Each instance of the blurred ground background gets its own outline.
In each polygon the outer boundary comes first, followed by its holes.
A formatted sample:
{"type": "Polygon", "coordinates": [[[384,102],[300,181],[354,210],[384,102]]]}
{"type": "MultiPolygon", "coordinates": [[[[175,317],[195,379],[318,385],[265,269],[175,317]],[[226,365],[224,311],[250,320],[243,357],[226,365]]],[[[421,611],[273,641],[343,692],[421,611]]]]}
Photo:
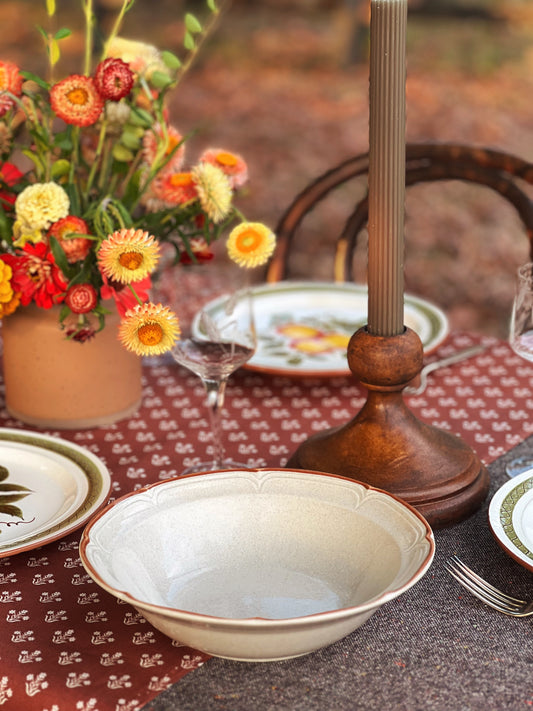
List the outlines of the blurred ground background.
{"type": "MultiPolygon", "coordinates": [[[[252,181],[238,204],[250,219],[264,220],[273,227],[292,198],[311,180],[345,158],[368,150],[368,0],[233,0],[217,29],[171,99],[172,122],[184,133],[197,130],[187,149],[191,163],[205,146],[214,145],[241,153],[248,162],[252,181]]],[[[529,0],[410,0],[408,26],[407,141],[458,142],[503,149],[533,161],[533,2],[529,0]]],[[[528,259],[528,242],[513,209],[488,190],[450,183],[409,189],[406,210],[406,291],[430,299],[445,308],[453,325],[506,337],[517,266],[528,259]]],[[[200,18],[206,17],[204,0],[137,0],[121,34],[181,53],[184,11],[192,11],[200,18]]],[[[0,0],[0,57],[19,62],[25,69],[43,70],[42,44],[34,25],[46,22],[43,0],[0,0]]],[[[352,196],[341,191],[331,206],[323,208],[313,224],[305,225],[300,249],[311,246],[310,257],[302,256],[295,265],[295,277],[331,278],[327,241],[345,218],[352,196]]],[[[63,47],[64,62],[79,70],[78,51],[83,38],[80,4],[74,0],[58,0],[60,24],[76,31],[63,47]]],[[[359,279],[364,281],[365,253],[361,254],[359,279]]]]}

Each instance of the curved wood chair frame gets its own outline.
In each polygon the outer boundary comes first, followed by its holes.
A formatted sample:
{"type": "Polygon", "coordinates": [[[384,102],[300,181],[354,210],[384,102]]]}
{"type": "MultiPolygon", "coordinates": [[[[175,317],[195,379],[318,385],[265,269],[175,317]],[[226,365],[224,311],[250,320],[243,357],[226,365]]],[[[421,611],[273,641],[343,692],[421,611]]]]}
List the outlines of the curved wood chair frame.
{"type": "MultiPolygon", "coordinates": [[[[533,201],[524,189],[524,182],[533,185],[533,164],[518,157],[501,151],[447,143],[437,144],[428,143],[424,144],[406,144],[406,187],[424,182],[451,180],[467,181],[491,188],[510,202],[516,209],[523,223],[529,240],[530,254],[533,261],[533,201]]],[[[367,153],[349,159],[323,174],[307,186],[294,200],[282,216],[276,228],[277,245],[266,274],[266,282],[275,282],[286,278],[290,251],[294,236],[306,215],[334,189],[343,183],[368,173],[369,157],[367,153]]],[[[360,233],[366,226],[368,218],[368,193],[355,206],[336,242],[334,269],[334,278],[336,282],[353,281],[353,258],[360,233]]]]}

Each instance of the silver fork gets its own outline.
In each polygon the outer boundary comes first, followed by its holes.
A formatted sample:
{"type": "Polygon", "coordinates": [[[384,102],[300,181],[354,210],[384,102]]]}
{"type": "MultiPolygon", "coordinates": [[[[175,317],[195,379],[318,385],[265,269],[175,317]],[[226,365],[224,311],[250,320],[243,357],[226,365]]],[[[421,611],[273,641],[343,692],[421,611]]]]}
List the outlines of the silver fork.
{"type": "Polygon", "coordinates": [[[425,365],[419,373],[420,381],[418,386],[408,386],[404,388],[403,393],[409,395],[417,395],[422,393],[427,387],[427,375],[435,370],[467,359],[484,351],[487,346],[483,345],[476,345],[457,352],[449,356],[425,365]]]}
{"type": "Polygon", "coordinates": [[[489,606],[505,614],[515,617],[525,617],[533,615],[533,601],[528,602],[508,595],[499,590],[490,584],[478,575],[467,566],[456,556],[452,556],[445,564],[447,571],[472,594],[489,606]]]}

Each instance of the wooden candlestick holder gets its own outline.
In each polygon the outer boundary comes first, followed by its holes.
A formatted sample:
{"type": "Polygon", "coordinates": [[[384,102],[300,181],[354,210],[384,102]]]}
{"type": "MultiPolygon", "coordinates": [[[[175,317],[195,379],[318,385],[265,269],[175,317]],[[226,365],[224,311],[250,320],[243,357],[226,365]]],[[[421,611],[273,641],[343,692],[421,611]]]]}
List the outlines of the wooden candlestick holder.
{"type": "Polygon", "coordinates": [[[315,470],[349,477],[387,491],[410,503],[436,528],[452,524],[469,516],[480,506],[488,493],[489,483],[488,472],[472,449],[457,436],[419,421],[407,407],[401,390],[421,371],[423,359],[422,344],[417,334],[408,328],[398,336],[373,336],[363,327],[352,336],[348,349],[348,364],[353,374],[368,391],[367,402],[355,417],[345,425],[313,435],[302,443],[287,463],[288,467],[315,470]]]}

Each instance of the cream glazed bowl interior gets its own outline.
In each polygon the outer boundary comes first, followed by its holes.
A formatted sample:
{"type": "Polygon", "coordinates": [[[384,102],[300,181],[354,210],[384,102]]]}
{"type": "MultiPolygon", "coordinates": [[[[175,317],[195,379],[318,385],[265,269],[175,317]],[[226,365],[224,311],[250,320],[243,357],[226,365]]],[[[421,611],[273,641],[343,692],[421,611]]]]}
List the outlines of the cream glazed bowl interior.
{"type": "Polygon", "coordinates": [[[118,499],[94,517],[85,528],[80,545],[81,561],[96,583],[111,594],[135,607],[151,624],[172,639],[215,656],[244,661],[272,661],[303,655],[335,642],[359,627],[382,605],[404,593],[424,575],[433,560],[435,547],[433,534],[426,520],[408,504],[382,491],[344,477],[301,470],[263,469],[204,473],[158,482],[118,499]]]}

